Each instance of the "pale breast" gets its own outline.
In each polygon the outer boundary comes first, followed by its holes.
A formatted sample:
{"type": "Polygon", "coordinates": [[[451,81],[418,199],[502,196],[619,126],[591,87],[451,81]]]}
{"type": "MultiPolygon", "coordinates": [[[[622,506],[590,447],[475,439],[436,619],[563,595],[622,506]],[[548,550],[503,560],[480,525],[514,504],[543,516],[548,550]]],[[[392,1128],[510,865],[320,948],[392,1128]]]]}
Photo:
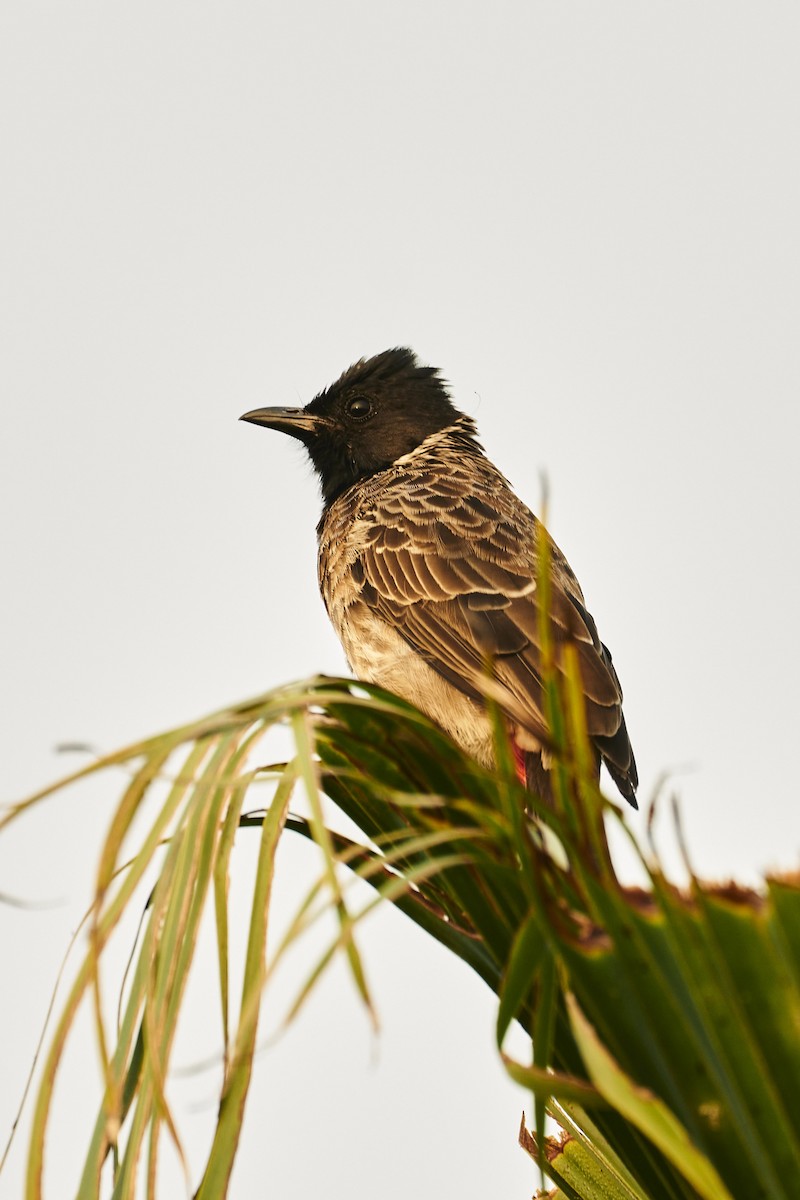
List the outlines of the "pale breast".
{"type": "Polygon", "coordinates": [[[421,658],[398,633],[379,618],[359,599],[341,611],[337,629],[351,669],[359,679],[376,684],[408,701],[424,712],[453,738],[468,753],[486,766],[492,765],[494,758],[492,729],[487,717],[477,704],[450,684],[421,658]]]}
{"type": "Polygon", "coordinates": [[[480,706],[450,684],[423,660],[393,627],[380,618],[361,598],[362,573],[359,560],[365,549],[374,539],[375,521],[370,510],[370,487],[363,490],[355,489],[336,500],[319,527],[319,584],[326,609],[343,646],[350,668],[357,677],[391,691],[423,711],[453,737],[467,752],[488,766],[493,762],[493,737],[490,724],[480,706]]]}

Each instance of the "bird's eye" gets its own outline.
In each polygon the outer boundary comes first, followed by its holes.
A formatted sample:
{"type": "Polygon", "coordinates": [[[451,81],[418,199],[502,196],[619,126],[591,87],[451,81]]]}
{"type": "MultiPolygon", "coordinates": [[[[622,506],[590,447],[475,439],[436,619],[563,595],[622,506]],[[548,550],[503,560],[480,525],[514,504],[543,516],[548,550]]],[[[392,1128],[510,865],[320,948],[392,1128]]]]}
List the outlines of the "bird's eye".
{"type": "Polygon", "coordinates": [[[359,420],[364,419],[371,415],[373,408],[372,402],[367,397],[355,397],[348,402],[346,408],[347,414],[352,418],[359,420]]]}

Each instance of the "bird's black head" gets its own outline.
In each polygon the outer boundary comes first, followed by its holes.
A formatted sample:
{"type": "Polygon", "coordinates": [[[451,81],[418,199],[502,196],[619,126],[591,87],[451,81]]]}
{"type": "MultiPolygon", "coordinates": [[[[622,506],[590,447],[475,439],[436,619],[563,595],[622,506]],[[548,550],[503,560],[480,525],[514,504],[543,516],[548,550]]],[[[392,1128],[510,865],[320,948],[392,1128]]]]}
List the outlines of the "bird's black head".
{"type": "Polygon", "coordinates": [[[305,445],[320,480],[326,506],[354,482],[384,469],[419,446],[428,436],[453,424],[462,416],[452,403],[437,369],[420,365],[411,349],[395,348],[354,364],[332,385],[321,392],[303,409],[269,408],[248,412],[240,419],[280,430],[297,438],[305,445]]]}

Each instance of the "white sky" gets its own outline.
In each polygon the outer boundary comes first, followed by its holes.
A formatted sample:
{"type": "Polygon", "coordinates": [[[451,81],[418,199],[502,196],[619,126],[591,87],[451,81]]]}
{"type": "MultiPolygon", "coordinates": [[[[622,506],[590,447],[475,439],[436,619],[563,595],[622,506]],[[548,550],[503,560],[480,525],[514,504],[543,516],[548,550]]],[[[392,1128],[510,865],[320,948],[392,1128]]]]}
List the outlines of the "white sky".
{"type": "MultiPolygon", "coordinates": [[[[487,450],[534,509],[548,476],[551,529],[572,563],[621,674],[645,802],[660,775],[672,771],[698,869],[751,882],[764,867],[797,865],[798,485],[800,9],[793,3],[378,3],[40,3],[0,8],[0,123],[2,611],[0,654],[4,794],[12,800],[74,764],[51,755],[54,744],[74,738],[109,748],[297,677],[345,669],[315,587],[316,487],[296,445],[236,420],[255,405],[305,402],[357,357],[406,343],[451,379],[457,403],[477,418],[487,450]]],[[[394,914],[376,919],[363,942],[384,1028],[376,1046],[341,971],[288,1038],[260,1058],[233,1195],[363,1197],[415,1194],[528,1197],[537,1179],[514,1142],[525,1095],[504,1080],[492,1054],[492,997],[394,914]]],[[[0,1135],[9,1127],[60,954],[90,891],[99,837],[120,783],[112,779],[44,808],[0,844],[0,890],[58,906],[26,914],[0,907],[4,986],[0,1135]]],[[[87,1129],[76,1114],[94,1076],[94,1051],[74,1054],[50,1168],[51,1196],[67,1195],[62,1172],[87,1129]]],[[[178,1108],[197,1163],[209,1115],[189,1086],[178,1108]]],[[[312,857],[290,850],[286,896],[314,876],[312,857]]],[[[23,1156],[20,1141],[0,1195],[17,1195],[23,1156]]],[[[181,1061],[213,1054],[217,1042],[204,1030],[181,1061]]],[[[665,819],[661,834],[669,862],[675,855],[665,819]]]]}

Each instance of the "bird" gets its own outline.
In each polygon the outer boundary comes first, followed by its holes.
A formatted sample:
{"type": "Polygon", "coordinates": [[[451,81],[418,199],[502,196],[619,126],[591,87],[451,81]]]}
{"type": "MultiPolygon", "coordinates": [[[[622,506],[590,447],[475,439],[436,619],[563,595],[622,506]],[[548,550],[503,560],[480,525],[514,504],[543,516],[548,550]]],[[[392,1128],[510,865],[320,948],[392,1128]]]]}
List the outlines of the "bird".
{"type": "Polygon", "coordinates": [[[440,370],[420,363],[412,349],[395,347],[356,362],[304,407],[266,407],[244,413],[240,420],[286,433],[304,445],[320,483],[323,509],[317,529],[319,586],[325,606],[355,677],[380,686],[415,705],[485,767],[495,766],[496,733],[486,703],[490,695],[505,717],[520,781],[546,802],[553,804],[552,735],[547,718],[539,605],[542,537],[548,541],[550,627],[556,668],[563,665],[563,648],[575,647],[597,780],[603,762],[622,797],[636,809],[637,768],[622,709],[622,691],[610,652],[601,641],[576,576],[547,531],[484,452],[474,420],[456,407],[440,370]]]}

